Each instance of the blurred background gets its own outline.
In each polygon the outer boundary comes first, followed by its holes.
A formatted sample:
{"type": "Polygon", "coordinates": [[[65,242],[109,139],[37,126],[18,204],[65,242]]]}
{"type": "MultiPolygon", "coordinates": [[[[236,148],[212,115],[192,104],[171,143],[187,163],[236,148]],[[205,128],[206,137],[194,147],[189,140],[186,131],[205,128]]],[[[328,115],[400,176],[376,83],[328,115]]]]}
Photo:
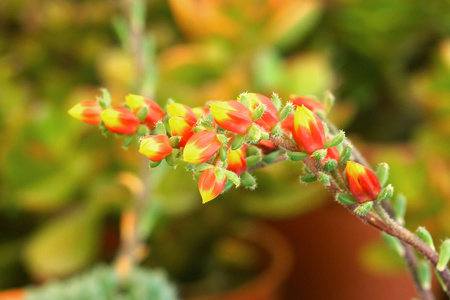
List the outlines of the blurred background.
{"type": "MultiPolygon", "coordinates": [[[[154,64],[150,66],[154,85],[150,96],[163,107],[169,98],[194,107],[211,100],[231,100],[246,91],[271,95],[275,90],[285,102],[290,94],[321,96],[329,89],[338,99],[329,117],[338,127],[343,128],[372,164],[387,162],[391,168],[390,183],[409,200],[405,226],[414,231],[418,225],[426,226],[437,242],[450,235],[450,45],[450,4],[447,0],[425,1],[393,0],[261,0],[179,1],[147,0],[146,34],[153,42],[154,64]]],[[[135,78],[132,56],[122,49],[113,27],[121,13],[116,1],[84,0],[0,1],[0,289],[10,289],[68,277],[102,262],[112,262],[119,246],[119,223],[121,211],[131,203],[140,160],[133,146],[127,150],[121,146],[123,138],[110,135],[106,139],[96,127],[84,124],[70,117],[66,110],[82,100],[92,100],[101,95],[99,88],[109,89],[115,105],[123,103],[135,78]]],[[[152,198],[160,207],[157,225],[148,243],[150,252],[143,265],[163,268],[184,293],[197,295],[236,286],[253,272],[236,272],[236,266],[244,267],[253,256],[252,249],[223,237],[251,222],[258,221],[278,230],[291,249],[281,253],[291,274],[280,285],[280,299],[356,299],[410,299],[416,293],[402,263],[383,243],[376,231],[362,224],[331,200],[321,185],[299,185],[300,168],[285,161],[257,172],[258,187],[254,192],[236,188],[203,206],[195,182],[183,168],[162,167],[154,177],[152,198]]]]}

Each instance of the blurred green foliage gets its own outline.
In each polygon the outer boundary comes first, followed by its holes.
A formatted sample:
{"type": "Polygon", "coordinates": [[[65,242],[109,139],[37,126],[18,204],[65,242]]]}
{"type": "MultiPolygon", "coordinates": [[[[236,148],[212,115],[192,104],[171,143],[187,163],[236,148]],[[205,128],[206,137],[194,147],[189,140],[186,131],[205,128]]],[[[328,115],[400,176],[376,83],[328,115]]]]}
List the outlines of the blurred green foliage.
{"type": "MultiPolygon", "coordinates": [[[[169,1],[148,1],[148,35],[152,36],[157,47],[156,64],[153,71],[157,78],[154,99],[163,105],[168,98],[195,106],[217,99],[234,99],[240,92],[249,91],[270,95],[274,90],[285,100],[291,93],[321,97],[330,88],[339,100],[329,117],[346,130],[373,162],[387,161],[391,166],[391,183],[409,199],[407,226],[425,225],[436,235],[436,240],[450,234],[450,150],[450,3],[446,1],[373,0],[297,1],[293,0],[169,1]]],[[[111,92],[114,104],[122,103],[135,77],[131,57],[121,49],[112,26],[120,11],[114,1],[23,0],[0,2],[0,288],[23,285],[31,281],[66,276],[86,268],[99,260],[110,261],[117,246],[117,230],[120,211],[130,203],[136,183],[135,175],[140,160],[133,147],[122,149],[120,138],[104,138],[99,131],[70,118],[66,112],[73,104],[100,96],[99,87],[105,87],[111,92]]],[[[166,267],[183,278],[195,256],[210,249],[225,230],[224,226],[249,215],[271,217],[290,216],[317,208],[326,200],[324,190],[317,187],[303,188],[298,182],[299,171],[284,163],[257,173],[259,187],[254,191],[234,190],[205,206],[201,206],[195,182],[182,168],[160,167],[153,176],[155,191],[153,200],[161,204],[164,216],[151,242],[155,250],[150,260],[166,262],[166,267]],[[164,241],[171,241],[169,252],[155,249],[164,241]],[[178,239],[185,234],[189,239],[178,239]]],[[[208,264],[204,261],[197,261],[200,274],[208,264]]]]}

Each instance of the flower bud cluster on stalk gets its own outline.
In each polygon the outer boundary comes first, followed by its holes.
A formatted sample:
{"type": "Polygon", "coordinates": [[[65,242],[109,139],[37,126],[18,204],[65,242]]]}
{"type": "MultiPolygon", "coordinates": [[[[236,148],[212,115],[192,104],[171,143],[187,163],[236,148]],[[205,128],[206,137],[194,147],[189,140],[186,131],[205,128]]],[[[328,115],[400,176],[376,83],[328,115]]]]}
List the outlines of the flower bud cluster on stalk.
{"type": "MultiPolygon", "coordinates": [[[[233,185],[253,189],[257,186],[255,177],[249,172],[278,161],[286,159],[303,163],[304,174],[299,178],[306,183],[319,181],[330,191],[337,201],[353,211],[363,219],[370,212],[369,219],[376,223],[373,212],[386,227],[380,230],[390,233],[385,239],[398,254],[405,255],[404,245],[395,237],[398,228],[403,228],[407,200],[401,195],[396,195],[388,206],[392,216],[385,211],[382,204],[393,197],[394,190],[391,184],[386,185],[389,173],[389,165],[382,163],[375,172],[357,161],[359,156],[342,131],[337,131],[332,124],[328,126],[326,116],[335,100],[329,92],[323,101],[291,94],[284,107],[277,93],[270,98],[257,93],[242,93],[236,100],[216,101],[207,106],[194,108],[169,100],[164,109],[151,99],[138,95],[127,95],[124,106],[111,106],[111,96],[103,89],[103,96],[96,101],[84,101],[75,105],[67,112],[73,117],[88,124],[99,125],[102,131],[125,135],[124,146],[128,146],[136,139],[139,143],[139,153],[148,157],[150,168],[155,168],[163,161],[174,167],[180,162],[185,162],[187,170],[199,174],[198,187],[203,203],[209,202],[233,185]]],[[[446,267],[450,259],[450,240],[446,240],[441,246],[439,260],[434,262],[438,278],[446,291],[450,283],[445,281],[448,271],[446,267]]],[[[425,242],[434,253],[435,249],[431,235],[421,226],[414,237],[425,242]]],[[[428,269],[425,264],[415,277],[424,278],[422,285],[428,287],[428,269]]]]}

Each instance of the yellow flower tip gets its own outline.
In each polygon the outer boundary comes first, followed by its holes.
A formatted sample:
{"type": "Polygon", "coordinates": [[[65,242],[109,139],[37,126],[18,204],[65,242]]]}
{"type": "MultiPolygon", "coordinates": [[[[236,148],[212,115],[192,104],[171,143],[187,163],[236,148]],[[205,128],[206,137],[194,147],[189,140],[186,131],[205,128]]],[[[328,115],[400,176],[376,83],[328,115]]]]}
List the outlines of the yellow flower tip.
{"type": "Polygon", "coordinates": [[[144,106],[145,104],[145,99],[143,96],[132,94],[128,94],[130,95],[126,96],[126,103],[131,107],[134,112],[138,110],[144,106]]]}

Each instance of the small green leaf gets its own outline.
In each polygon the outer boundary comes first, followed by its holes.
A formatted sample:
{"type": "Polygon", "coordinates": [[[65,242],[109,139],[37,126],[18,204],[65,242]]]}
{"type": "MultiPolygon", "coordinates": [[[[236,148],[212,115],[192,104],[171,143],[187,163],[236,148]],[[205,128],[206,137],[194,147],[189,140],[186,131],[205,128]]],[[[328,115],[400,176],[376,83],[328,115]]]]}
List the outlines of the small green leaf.
{"type": "Polygon", "coordinates": [[[345,133],[342,131],[339,132],[339,133],[325,142],[324,147],[325,148],[331,148],[338,145],[342,143],[345,137],[345,133]]]}
{"type": "Polygon", "coordinates": [[[303,182],[308,183],[314,182],[318,179],[317,178],[314,174],[308,174],[303,176],[299,179],[303,182]]]}
{"type": "Polygon", "coordinates": [[[243,145],[245,141],[246,137],[245,133],[244,135],[236,135],[236,136],[233,141],[231,148],[231,150],[236,150],[240,149],[243,145]]]}
{"type": "Polygon", "coordinates": [[[159,166],[161,162],[162,161],[155,161],[157,162],[149,161],[149,167],[151,168],[155,168],[159,166]]]}
{"type": "Polygon", "coordinates": [[[225,162],[227,159],[227,150],[223,147],[222,146],[219,150],[219,153],[221,161],[225,162]]]}
{"type": "Polygon", "coordinates": [[[242,185],[251,189],[254,189],[256,186],[256,181],[254,177],[248,172],[243,172],[245,173],[241,174],[240,180],[242,185]]]}
{"type": "Polygon", "coordinates": [[[426,243],[434,250],[435,250],[435,248],[431,234],[426,229],[425,227],[420,226],[416,231],[416,233],[419,237],[421,239],[426,243]]]}
{"type": "Polygon", "coordinates": [[[139,125],[137,130],[135,134],[138,137],[142,137],[150,134],[150,131],[148,127],[144,125],[139,125]]]}
{"type": "Polygon", "coordinates": [[[448,263],[450,259],[450,239],[446,239],[441,245],[440,248],[438,264],[437,263],[436,269],[440,272],[442,272],[444,270],[448,263]]]}
{"type": "Polygon", "coordinates": [[[315,151],[310,155],[315,159],[318,160],[324,159],[327,154],[327,150],[323,149],[319,149],[315,151]]]}
{"type": "Polygon", "coordinates": [[[278,94],[274,93],[273,92],[271,99],[272,102],[277,110],[278,111],[280,111],[281,105],[281,100],[278,94]]]}
{"type": "Polygon", "coordinates": [[[324,104],[326,112],[326,113],[330,113],[329,112],[333,106],[335,101],[335,97],[328,89],[325,93],[324,100],[324,104]]]}
{"type": "Polygon", "coordinates": [[[332,171],[336,168],[338,164],[336,160],[332,159],[328,159],[324,164],[324,170],[328,172],[332,171]]]}
{"type": "Polygon", "coordinates": [[[252,121],[255,121],[262,117],[265,111],[265,106],[263,104],[259,104],[252,112],[251,115],[252,121]]]}
{"type": "Polygon", "coordinates": [[[240,180],[239,176],[235,173],[231,171],[227,170],[225,170],[225,174],[228,179],[235,185],[236,185],[236,187],[240,185],[240,180]]]}
{"type": "Polygon", "coordinates": [[[238,96],[238,101],[245,105],[246,107],[250,109],[251,108],[251,104],[249,99],[247,95],[247,93],[243,93],[238,96]]]}
{"type": "Polygon", "coordinates": [[[213,167],[213,165],[206,163],[196,164],[192,164],[188,163],[186,167],[186,170],[191,171],[195,171],[200,172],[213,167]]]}
{"type": "Polygon", "coordinates": [[[271,130],[270,134],[275,137],[279,137],[283,135],[284,133],[283,129],[281,127],[280,123],[277,123],[271,130]]]}
{"type": "Polygon", "coordinates": [[[407,203],[406,198],[403,194],[398,194],[392,204],[396,220],[400,225],[403,225],[404,223],[404,218],[405,216],[407,203]]]}
{"type": "Polygon", "coordinates": [[[389,165],[385,163],[380,163],[375,173],[380,183],[381,187],[384,187],[388,179],[389,175],[389,165]]]}
{"type": "Polygon", "coordinates": [[[293,161],[301,161],[307,157],[309,156],[309,154],[305,152],[287,152],[286,154],[289,159],[293,161]]]}
{"type": "Polygon", "coordinates": [[[154,130],[155,134],[158,135],[167,135],[166,129],[164,123],[160,122],[158,122],[155,127],[154,130]]]}
{"type": "Polygon", "coordinates": [[[136,117],[138,118],[140,122],[144,121],[147,116],[148,110],[149,109],[145,106],[144,106],[137,112],[136,117]]]}
{"type": "Polygon", "coordinates": [[[348,145],[346,145],[340,154],[340,157],[338,161],[338,165],[341,165],[345,163],[350,159],[352,152],[352,146],[348,145]]]}
{"type": "Polygon", "coordinates": [[[356,213],[360,215],[364,215],[366,214],[372,209],[373,205],[373,201],[367,201],[369,202],[365,202],[359,205],[358,206],[354,211],[356,213]]]}
{"type": "Polygon", "coordinates": [[[249,168],[254,166],[261,161],[261,156],[255,155],[251,155],[253,156],[247,156],[245,159],[248,169],[249,168]]]}
{"type": "Polygon", "coordinates": [[[345,193],[341,193],[337,195],[336,200],[341,203],[345,205],[352,205],[357,203],[356,199],[353,196],[353,195],[345,193]]]}
{"type": "Polygon", "coordinates": [[[254,144],[258,143],[261,139],[261,132],[259,128],[256,125],[252,124],[248,130],[247,132],[247,136],[249,141],[254,144]]]}
{"type": "Polygon", "coordinates": [[[172,147],[176,147],[177,146],[181,139],[181,137],[179,136],[173,136],[169,138],[169,142],[172,147]]]}
{"type": "Polygon", "coordinates": [[[110,107],[111,105],[111,96],[107,89],[103,89],[105,88],[101,89],[102,95],[102,97],[98,99],[99,105],[104,109],[106,109],[110,107]]]}
{"type": "Polygon", "coordinates": [[[169,166],[174,167],[177,165],[176,158],[176,153],[172,152],[172,153],[166,156],[165,159],[165,160],[169,166]]]}
{"type": "Polygon", "coordinates": [[[382,232],[382,236],[386,243],[392,251],[393,251],[400,256],[403,257],[405,250],[403,246],[399,240],[397,238],[390,235],[384,232],[382,232]]]}
{"type": "Polygon", "coordinates": [[[217,181],[221,181],[224,180],[226,175],[224,169],[217,167],[219,168],[215,168],[215,176],[217,181]]]}
{"type": "Polygon", "coordinates": [[[392,185],[390,183],[388,186],[384,188],[378,193],[377,198],[376,200],[381,202],[387,200],[391,198],[394,192],[394,189],[392,185]]]}
{"type": "Polygon", "coordinates": [[[123,147],[127,148],[133,141],[134,137],[134,135],[127,135],[124,140],[123,145],[123,147]]]}
{"type": "Polygon", "coordinates": [[[330,177],[326,174],[322,172],[319,175],[319,180],[323,185],[328,186],[330,183],[330,177]]]}
{"type": "Polygon", "coordinates": [[[424,260],[423,260],[419,262],[417,271],[420,284],[424,290],[430,290],[431,286],[431,273],[430,266],[428,262],[424,260]]]}
{"type": "Polygon", "coordinates": [[[288,102],[285,106],[281,111],[279,114],[279,121],[281,121],[285,119],[293,112],[294,108],[292,103],[288,102]]]}
{"type": "Polygon", "coordinates": [[[267,164],[273,163],[275,160],[279,155],[282,151],[283,150],[276,150],[266,155],[262,158],[263,162],[267,164]]]}
{"type": "Polygon", "coordinates": [[[223,146],[226,146],[228,142],[228,138],[224,135],[222,134],[218,134],[216,135],[219,140],[223,146]]]}
{"type": "Polygon", "coordinates": [[[264,140],[268,140],[270,136],[271,135],[267,132],[263,130],[261,130],[261,139],[264,140]]]}

